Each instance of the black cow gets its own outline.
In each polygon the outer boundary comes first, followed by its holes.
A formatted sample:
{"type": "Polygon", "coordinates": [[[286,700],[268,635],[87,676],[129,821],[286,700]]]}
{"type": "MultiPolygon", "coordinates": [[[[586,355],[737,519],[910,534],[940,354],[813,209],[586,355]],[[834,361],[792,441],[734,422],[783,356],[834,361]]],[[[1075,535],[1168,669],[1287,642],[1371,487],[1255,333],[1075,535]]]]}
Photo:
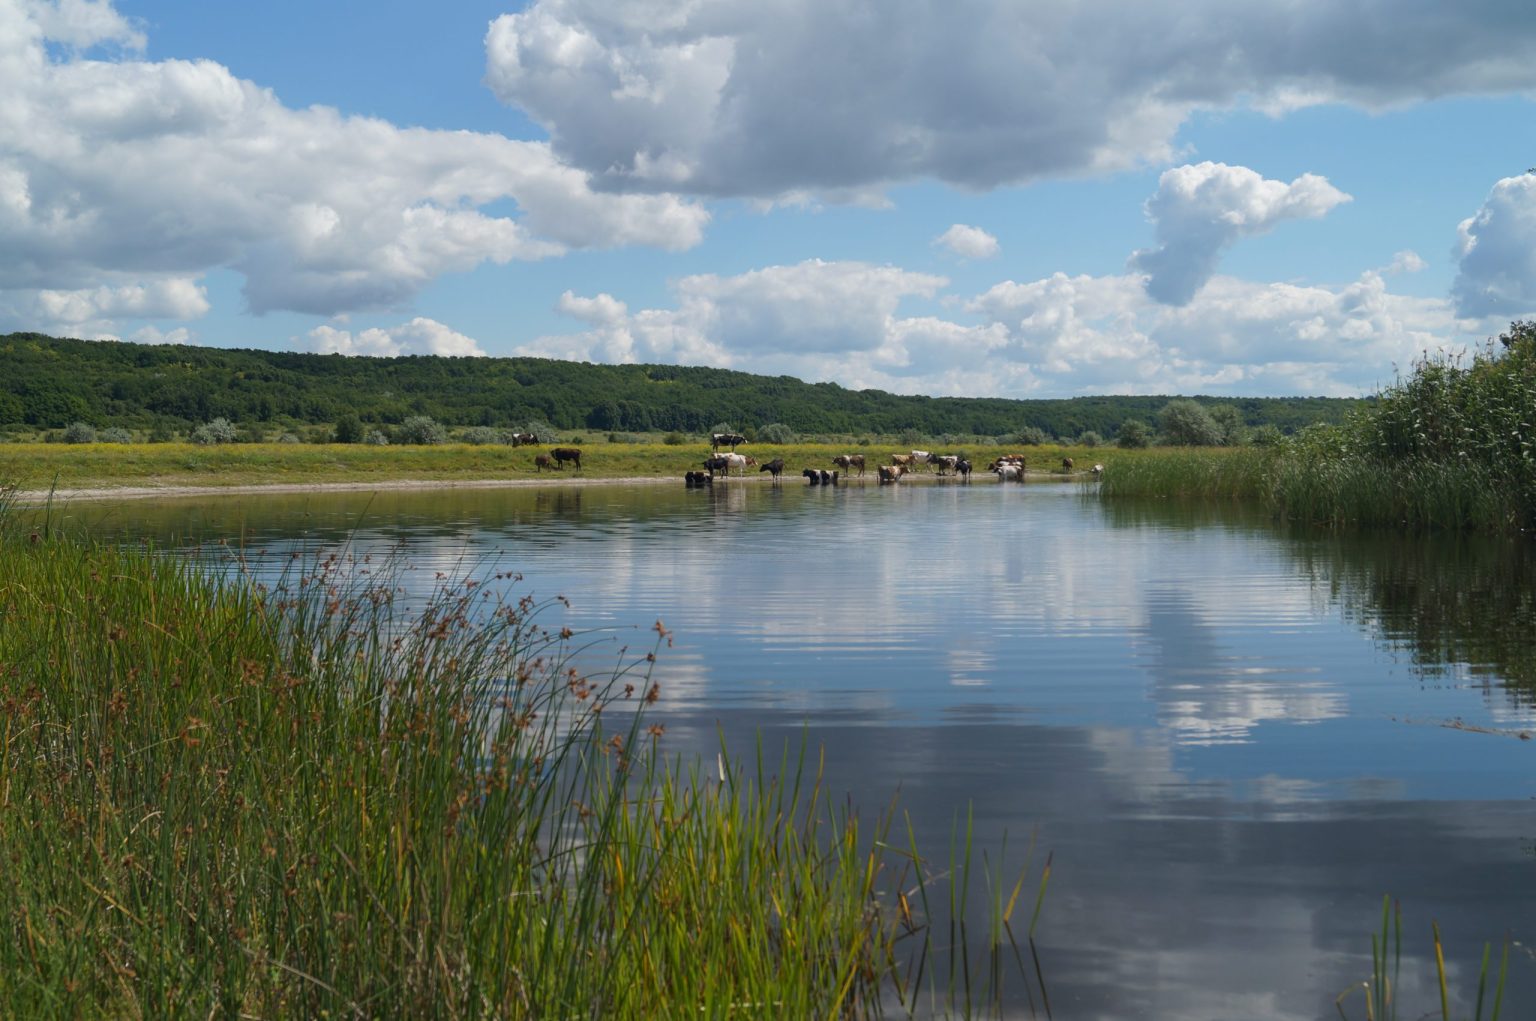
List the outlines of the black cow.
{"type": "Polygon", "coordinates": [[[581,469],[580,461],[582,453],[579,448],[562,448],[551,449],[551,454],[557,466],[563,469],[565,461],[570,461],[574,463],[576,469],[581,469]]]}
{"type": "Polygon", "coordinates": [[[777,458],[760,466],[760,473],[766,471],[771,473],[772,480],[776,483],[780,481],[780,477],[784,467],[784,462],[782,458],[777,458]]]}
{"type": "Polygon", "coordinates": [[[730,461],[722,455],[709,457],[703,462],[703,466],[708,472],[711,478],[718,472],[729,474],[730,461]]]}
{"type": "Polygon", "coordinates": [[[538,445],[539,439],[535,433],[521,433],[515,432],[511,434],[510,439],[513,446],[532,445],[538,445]]]}

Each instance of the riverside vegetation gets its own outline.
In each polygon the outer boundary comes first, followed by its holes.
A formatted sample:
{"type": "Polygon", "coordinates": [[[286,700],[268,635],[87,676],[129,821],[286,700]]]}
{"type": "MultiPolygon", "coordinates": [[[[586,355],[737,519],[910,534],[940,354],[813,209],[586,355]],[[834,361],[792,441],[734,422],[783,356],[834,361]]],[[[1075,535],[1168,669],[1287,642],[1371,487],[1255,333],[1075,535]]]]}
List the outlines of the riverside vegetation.
{"type": "Polygon", "coordinates": [[[1151,456],[1116,461],[1105,475],[1102,492],[1107,496],[1193,496],[1259,501],[1280,518],[1307,524],[1375,527],[1411,531],[1459,529],[1495,532],[1528,532],[1536,528],[1536,323],[1518,322],[1468,362],[1452,354],[1426,357],[1374,402],[1336,426],[1314,426],[1274,445],[1236,449],[1143,452],[1151,456]]]}
{"type": "MultiPolygon", "coordinates": [[[[893,833],[894,811],[865,819],[837,798],[806,751],[700,768],[667,759],[648,666],[657,653],[619,654],[613,671],[595,678],[580,670],[596,641],[541,626],[532,599],[503,603],[473,580],[447,584],[419,610],[405,608],[392,567],[337,553],[298,555],[268,588],[237,565],[221,575],[187,559],[62,536],[0,500],[0,925],[0,1013],[13,1017],[866,1017],[893,1011],[978,1012],[1001,997],[1007,961],[1022,962],[1010,928],[1028,867],[1009,883],[989,864],[972,880],[968,837],[962,836],[935,904],[949,903],[950,932],[941,940],[928,924],[929,873],[910,840],[893,833]],[[990,912],[983,945],[967,955],[964,906],[984,880],[990,912]]],[[[1049,863],[1033,899],[1037,917],[1049,863]]]]}

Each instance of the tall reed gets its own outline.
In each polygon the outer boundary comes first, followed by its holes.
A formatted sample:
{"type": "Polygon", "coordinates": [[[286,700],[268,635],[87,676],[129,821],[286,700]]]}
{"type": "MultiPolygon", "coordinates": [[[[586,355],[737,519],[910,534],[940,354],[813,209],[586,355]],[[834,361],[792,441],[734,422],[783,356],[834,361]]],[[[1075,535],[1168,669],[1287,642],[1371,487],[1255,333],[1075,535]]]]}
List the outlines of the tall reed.
{"type": "Polygon", "coordinates": [[[542,626],[533,600],[503,601],[473,579],[445,585],[420,611],[408,614],[388,570],[367,576],[343,554],[304,555],[270,588],[173,557],[64,539],[0,509],[0,925],[0,1015],[20,1017],[435,1017],[460,1018],[868,1016],[913,1002],[900,980],[903,935],[927,923],[897,909],[898,883],[913,861],[884,841],[889,815],[867,820],[829,796],[820,769],[795,756],[747,770],[723,757],[715,771],[684,766],[661,755],[662,725],[644,710],[662,694],[648,672],[655,652],[629,657],[596,678],[579,669],[580,637],[542,626]]]}

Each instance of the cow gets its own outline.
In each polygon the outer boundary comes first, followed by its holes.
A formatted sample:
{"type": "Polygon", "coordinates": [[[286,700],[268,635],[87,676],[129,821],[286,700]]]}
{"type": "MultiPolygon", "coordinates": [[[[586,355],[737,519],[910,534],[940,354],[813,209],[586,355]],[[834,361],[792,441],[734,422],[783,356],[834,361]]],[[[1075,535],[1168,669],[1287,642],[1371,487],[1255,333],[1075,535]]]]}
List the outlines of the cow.
{"type": "Polygon", "coordinates": [[[777,458],[762,465],[759,469],[760,473],[766,471],[771,473],[771,478],[774,483],[778,483],[782,472],[784,468],[784,462],[782,458],[777,458]]]}
{"type": "Polygon", "coordinates": [[[716,455],[727,460],[728,467],[725,474],[730,475],[730,469],[735,469],[738,474],[744,475],[746,467],[756,465],[755,458],[734,453],[716,455]]]}
{"type": "Polygon", "coordinates": [[[708,472],[702,471],[688,471],[685,475],[685,484],[687,488],[698,488],[710,486],[713,481],[713,477],[708,472]]]}
{"type": "Polygon", "coordinates": [[[841,455],[833,458],[833,462],[845,471],[856,469],[859,477],[863,477],[866,463],[864,455],[859,454],[841,455]]]}
{"type": "Polygon", "coordinates": [[[1000,463],[993,470],[999,477],[1000,481],[1022,481],[1024,477],[1024,471],[1022,467],[1018,465],[1010,463],[1000,463]]]}
{"type": "Polygon", "coordinates": [[[900,464],[889,466],[878,466],[879,480],[881,484],[889,484],[896,483],[910,469],[905,465],[900,464]]]}
{"type": "Polygon", "coordinates": [[[537,454],[534,460],[536,470],[542,472],[545,468],[549,468],[553,470],[554,466],[549,454],[537,454]]]}
{"type": "Polygon", "coordinates": [[[961,458],[956,462],[955,469],[956,474],[962,477],[964,481],[969,482],[973,467],[972,463],[967,459],[961,458]]]}
{"type": "Polygon", "coordinates": [[[514,432],[510,434],[510,441],[513,446],[532,445],[536,445],[540,442],[538,437],[535,433],[529,432],[524,433],[514,432]]]}
{"type": "Polygon", "coordinates": [[[1074,460],[1070,457],[1064,457],[1062,460],[1062,468],[1067,471],[1072,471],[1074,467],[1074,460]]]}
{"type": "Polygon", "coordinates": [[[920,466],[930,463],[932,455],[929,451],[914,450],[910,452],[911,464],[915,470],[920,466]]]}
{"type": "Polygon", "coordinates": [[[802,476],[806,478],[809,485],[815,486],[821,484],[821,474],[820,470],[808,467],[802,470],[802,476]]]}
{"type": "Polygon", "coordinates": [[[1096,464],[1092,466],[1091,473],[1095,479],[1101,478],[1104,471],[1104,466],[1101,464],[1096,464]]]}
{"type": "Polygon", "coordinates": [[[910,470],[913,463],[912,455],[908,454],[893,454],[891,457],[891,465],[905,468],[910,470]]]}
{"type": "Polygon", "coordinates": [[[708,472],[711,478],[718,472],[728,474],[728,470],[730,465],[727,455],[714,455],[703,461],[703,466],[708,472]]]}
{"type": "Polygon", "coordinates": [[[551,450],[551,455],[558,466],[563,468],[565,461],[572,461],[577,470],[581,470],[581,450],[577,448],[558,447],[551,450]]]}
{"type": "Polygon", "coordinates": [[[733,452],[736,446],[746,442],[745,437],[739,434],[731,433],[715,433],[711,435],[712,449],[717,452],[723,446],[729,446],[733,452]]]}
{"type": "Polygon", "coordinates": [[[930,457],[930,463],[936,466],[937,474],[944,475],[948,472],[955,470],[960,458],[956,455],[943,455],[930,457]]]}

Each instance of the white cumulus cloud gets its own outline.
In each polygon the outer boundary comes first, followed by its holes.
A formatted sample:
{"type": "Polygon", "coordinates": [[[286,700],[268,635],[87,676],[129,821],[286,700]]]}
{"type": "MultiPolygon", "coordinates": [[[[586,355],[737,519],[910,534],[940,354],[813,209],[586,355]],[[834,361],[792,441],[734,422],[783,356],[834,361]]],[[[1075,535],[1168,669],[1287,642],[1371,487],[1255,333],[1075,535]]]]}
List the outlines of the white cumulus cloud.
{"type": "Polygon", "coordinates": [[[944,248],[956,255],[970,259],[986,259],[996,256],[1001,251],[997,238],[981,228],[957,223],[953,225],[935,239],[934,244],[944,248]]]}
{"type": "Polygon", "coordinates": [[[320,314],[402,306],[433,278],[488,262],[542,259],[575,248],[645,245],[674,250],[697,244],[709,215],[701,206],[669,195],[622,195],[592,190],[583,171],[561,164],[546,143],[518,141],[492,134],[407,128],[326,108],[291,109],[270,91],[209,60],[148,61],[134,55],[144,38],[106,2],[0,0],[0,252],[0,290],[62,292],[135,285],[155,277],[194,277],[223,266],[243,274],[248,305],[256,313],[281,309],[320,314]],[[515,201],[516,216],[488,211],[493,202],[515,201]],[[100,43],[117,44],[104,57],[100,43]]]}
{"type": "Polygon", "coordinates": [[[594,361],[704,364],[896,392],[974,396],[1067,396],[1086,393],[1206,393],[1351,396],[1375,391],[1420,352],[1465,340],[1448,302],[1392,294],[1380,272],[1367,272],[1348,285],[1332,287],[1258,283],[1217,275],[1187,305],[1170,306],[1151,299],[1138,275],[1072,276],[1061,274],[1025,282],[1003,281],[957,306],[955,317],[903,314],[902,302],[940,297],[948,284],[941,278],[863,263],[808,262],[728,276],[697,276],[676,282],[673,307],[631,310],[611,295],[561,297],[560,309],[591,326],[583,332],[539,338],[524,353],[594,361]]]}
{"type": "Polygon", "coordinates": [[[1476,214],[1459,224],[1458,273],[1451,290],[1458,309],[1466,317],[1529,315],[1536,311],[1536,174],[1527,174],[1498,181],[1476,214]]]}
{"type": "Polygon", "coordinates": [[[1187,304],[1217,269],[1222,252],[1241,238],[1265,233],[1284,220],[1321,217],[1351,197],[1333,187],[1325,178],[1307,173],[1288,183],[1267,179],[1249,168],[1209,162],[1172,168],[1161,175],[1158,190],[1146,203],[1146,213],[1154,225],[1158,247],[1134,253],[1129,263],[1134,270],[1145,273],[1147,294],[1168,305],[1187,304]]]}
{"type": "Polygon", "coordinates": [[[1536,13],[1526,5],[1484,0],[1453,4],[1416,0],[1250,0],[1190,0],[1174,5],[1116,0],[1024,4],[994,0],[854,2],[850,0],[690,0],[681,4],[619,0],[537,0],[492,22],[486,37],[487,83],[504,102],[520,107],[547,129],[558,153],[615,188],[766,197],[807,190],[824,196],[928,176],[969,188],[1118,169],[1171,158],[1178,129],[1194,111],[1252,107],[1278,114],[1307,104],[1346,103],[1373,109],[1451,95],[1524,91],[1536,86],[1536,13]]]}
{"type": "Polygon", "coordinates": [[[486,353],[475,340],[429,318],[418,317],[392,328],[370,328],[355,332],[324,324],[308,332],[308,346],[316,352],[385,357],[417,354],[461,357],[482,356],[486,353]]]}

